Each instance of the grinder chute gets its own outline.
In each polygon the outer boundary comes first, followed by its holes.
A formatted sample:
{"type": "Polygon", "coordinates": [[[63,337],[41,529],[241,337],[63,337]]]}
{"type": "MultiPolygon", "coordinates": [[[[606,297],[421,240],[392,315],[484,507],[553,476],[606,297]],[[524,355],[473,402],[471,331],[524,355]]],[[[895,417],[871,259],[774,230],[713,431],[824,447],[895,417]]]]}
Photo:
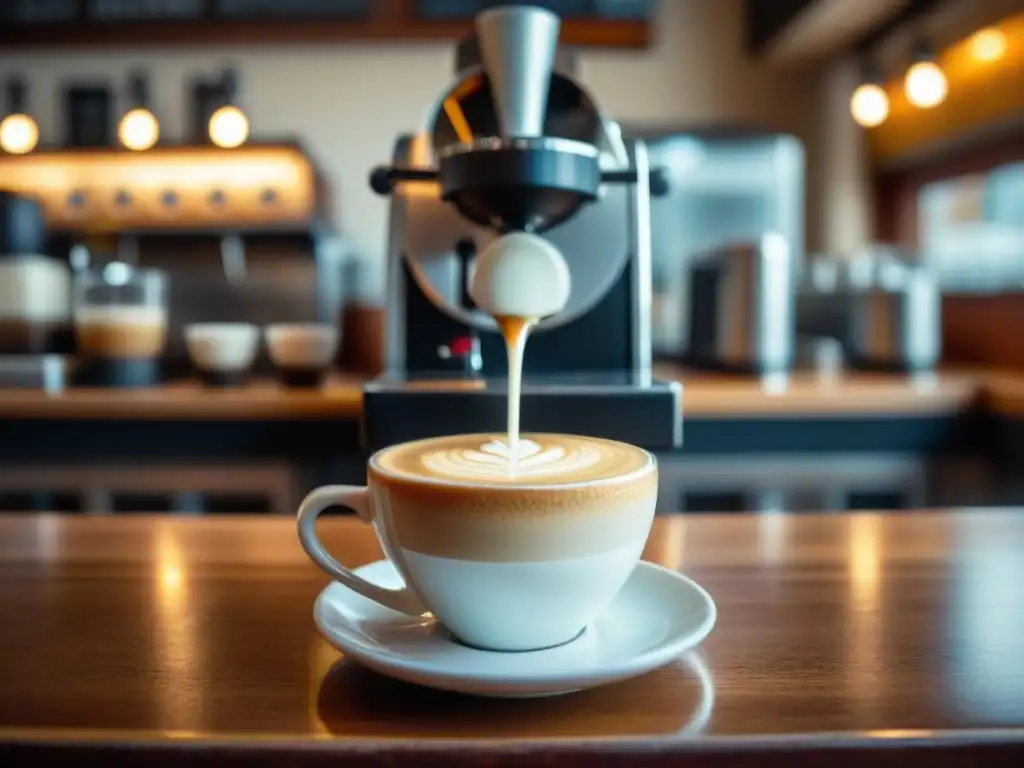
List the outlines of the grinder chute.
{"type": "Polygon", "coordinates": [[[551,74],[553,70],[560,26],[558,17],[544,9],[525,7],[498,7],[482,13],[475,20],[476,33],[485,69],[490,79],[495,109],[503,138],[537,138],[543,134],[551,74]]]}
{"type": "Polygon", "coordinates": [[[542,8],[522,6],[497,7],[481,13],[474,24],[482,63],[482,77],[471,79],[444,98],[444,109],[459,109],[458,100],[466,98],[466,91],[485,90],[490,96],[493,119],[489,135],[467,135],[464,129],[462,139],[437,149],[437,170],[387,167],[376,168],[371,175],[371,187],[380,194],[390,194],[396,182],[433,180],[440,181],[442,199],[454,205],[464,218],[502,233],[514,231],[543,232],[567,220],[587,203],[595,200],[601,183],[630,183],[636,180],[636,171],[627,167],[602,172],[597,136],[591,142],[548,133],[552,78],[560,24],[557,16],[542,8]]]}

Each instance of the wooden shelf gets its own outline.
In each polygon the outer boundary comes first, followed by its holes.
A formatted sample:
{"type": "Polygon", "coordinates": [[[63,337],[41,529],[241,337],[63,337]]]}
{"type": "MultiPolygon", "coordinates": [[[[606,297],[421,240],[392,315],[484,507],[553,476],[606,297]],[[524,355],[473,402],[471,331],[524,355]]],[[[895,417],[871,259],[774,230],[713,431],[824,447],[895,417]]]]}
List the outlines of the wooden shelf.
{"type": "MultiPolygon", "coordinates": [[[[455,40],[471,32],[472,19],[446,21],[418,18],[412,0],[377,0],[368,16],[330,19],[276,18],[228,19],[207,15],[198,18],[132,21],[92,21],[85,19],[72,22],[38,23],[0,22],[0,50],[33,47],[123,47],[154,44],[173,45],[292,44],[387,41],[455,40]]],[[[588,18],[563,18],[561,41],[565,46],[589,47],[644,48],[650,43],[650,21],[633,18],[588,18]]]]}

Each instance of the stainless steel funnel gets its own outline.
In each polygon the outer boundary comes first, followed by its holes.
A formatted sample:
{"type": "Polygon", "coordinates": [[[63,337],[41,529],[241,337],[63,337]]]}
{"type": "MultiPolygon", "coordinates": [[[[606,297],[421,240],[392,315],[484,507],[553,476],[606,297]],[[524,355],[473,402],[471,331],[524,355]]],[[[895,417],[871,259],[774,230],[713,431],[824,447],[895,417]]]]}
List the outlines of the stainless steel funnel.
{"type": "Polygon", "coordinates": [[[530,138],[543,135],[550,80],[554,65],[560,26],[559,17],[545,9],[527,6],[495,7],[476,16],[475,26],[484,67],[489,77],[496,111],[503,136],[507,138],[530,138]]]}

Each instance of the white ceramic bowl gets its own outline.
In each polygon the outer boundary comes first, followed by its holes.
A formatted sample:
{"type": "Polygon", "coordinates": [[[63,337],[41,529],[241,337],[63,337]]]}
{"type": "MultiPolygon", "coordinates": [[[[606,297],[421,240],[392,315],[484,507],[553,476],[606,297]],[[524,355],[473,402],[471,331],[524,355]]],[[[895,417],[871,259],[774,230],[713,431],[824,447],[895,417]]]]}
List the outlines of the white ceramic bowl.
{"type": "Polygon", "coordinates": [[[265,332],[269,356],[274,365],[281,368],[297,368],[304,369],[325,368],[331,365],[337,352],[340,335],[337,327],[326,324],[311,323],[309,324],[274,324],[267,327],[265,332]]]}
{"type": "Polygon", "coordinates": [[[257,326],[249,323],[197,323],[186,326],[184,334],[189,353],[193,363],[198,369],[213,372],[244,372],[251,367],[259,350],[260,330],[257,326]]]}

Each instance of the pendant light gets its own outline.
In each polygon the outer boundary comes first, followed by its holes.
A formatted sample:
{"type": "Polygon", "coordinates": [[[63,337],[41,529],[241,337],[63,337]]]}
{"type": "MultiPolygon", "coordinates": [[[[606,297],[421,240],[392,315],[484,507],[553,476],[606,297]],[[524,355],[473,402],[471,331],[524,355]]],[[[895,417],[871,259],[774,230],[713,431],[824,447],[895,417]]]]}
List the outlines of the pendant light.
{"type": "Polygon", "coordinates": [[[118,129],[119,140],[128,150],[141,151],[149,149],[155,145],[159,137],[159,121],[150,109],[148,82],[142,73],[134,73],[129,80],[129,108],[122,117],[118,129]]]}
{"type": "Polygon", "coordinates": [[[861,126],[867,128],[872,128],[882,124],[888,117],[890,108],[888,95],[877,73],[868,65],[864,65],[864,75],[861,83],[855,90],[851,97],[850,108],[853,119],[861,126]]]}
{"type": "Polygon", "coordinates": [[[242,145],[247,140],[249,133],[249,121],[244,112],[236,105],[238,86],[238,80],[234,70],[226,69],[222,75],[222,86],[224,97],[224,104],[214,111],[208,123],[208,130],[211,141],[216,145],[223,148],[234,148],[242,145]]]}
{"type": "Polygon", "coordinates": [[[979,30],[972,36],[970,46],[971,54],[976,61],[988,63],[996,61],[1006,54],[1008,43],[1005,33],[997,27],[990,27],[979,30]]]}
{"type": "Polygon", "coordinates": [[[6,91],[6,105],[5,116],[0,123],[0,149],[11,154],[24,154],[30,152],[37,146],[39,137],[38,125],[27,112],[27,88],[21,76],[12,76],[8,81],[6,91]]]}
{"type": "Polygon", "coordinates": [[[926,43],[920,42],[916,47],[915,63],[909,68],[906,74],[904,87],[907,99],[912,105],[924,109],[929,109],[939,106],[945,99],[948,92],[948,81],[944,72],[935,60],[934,54],[926,43]]]}

